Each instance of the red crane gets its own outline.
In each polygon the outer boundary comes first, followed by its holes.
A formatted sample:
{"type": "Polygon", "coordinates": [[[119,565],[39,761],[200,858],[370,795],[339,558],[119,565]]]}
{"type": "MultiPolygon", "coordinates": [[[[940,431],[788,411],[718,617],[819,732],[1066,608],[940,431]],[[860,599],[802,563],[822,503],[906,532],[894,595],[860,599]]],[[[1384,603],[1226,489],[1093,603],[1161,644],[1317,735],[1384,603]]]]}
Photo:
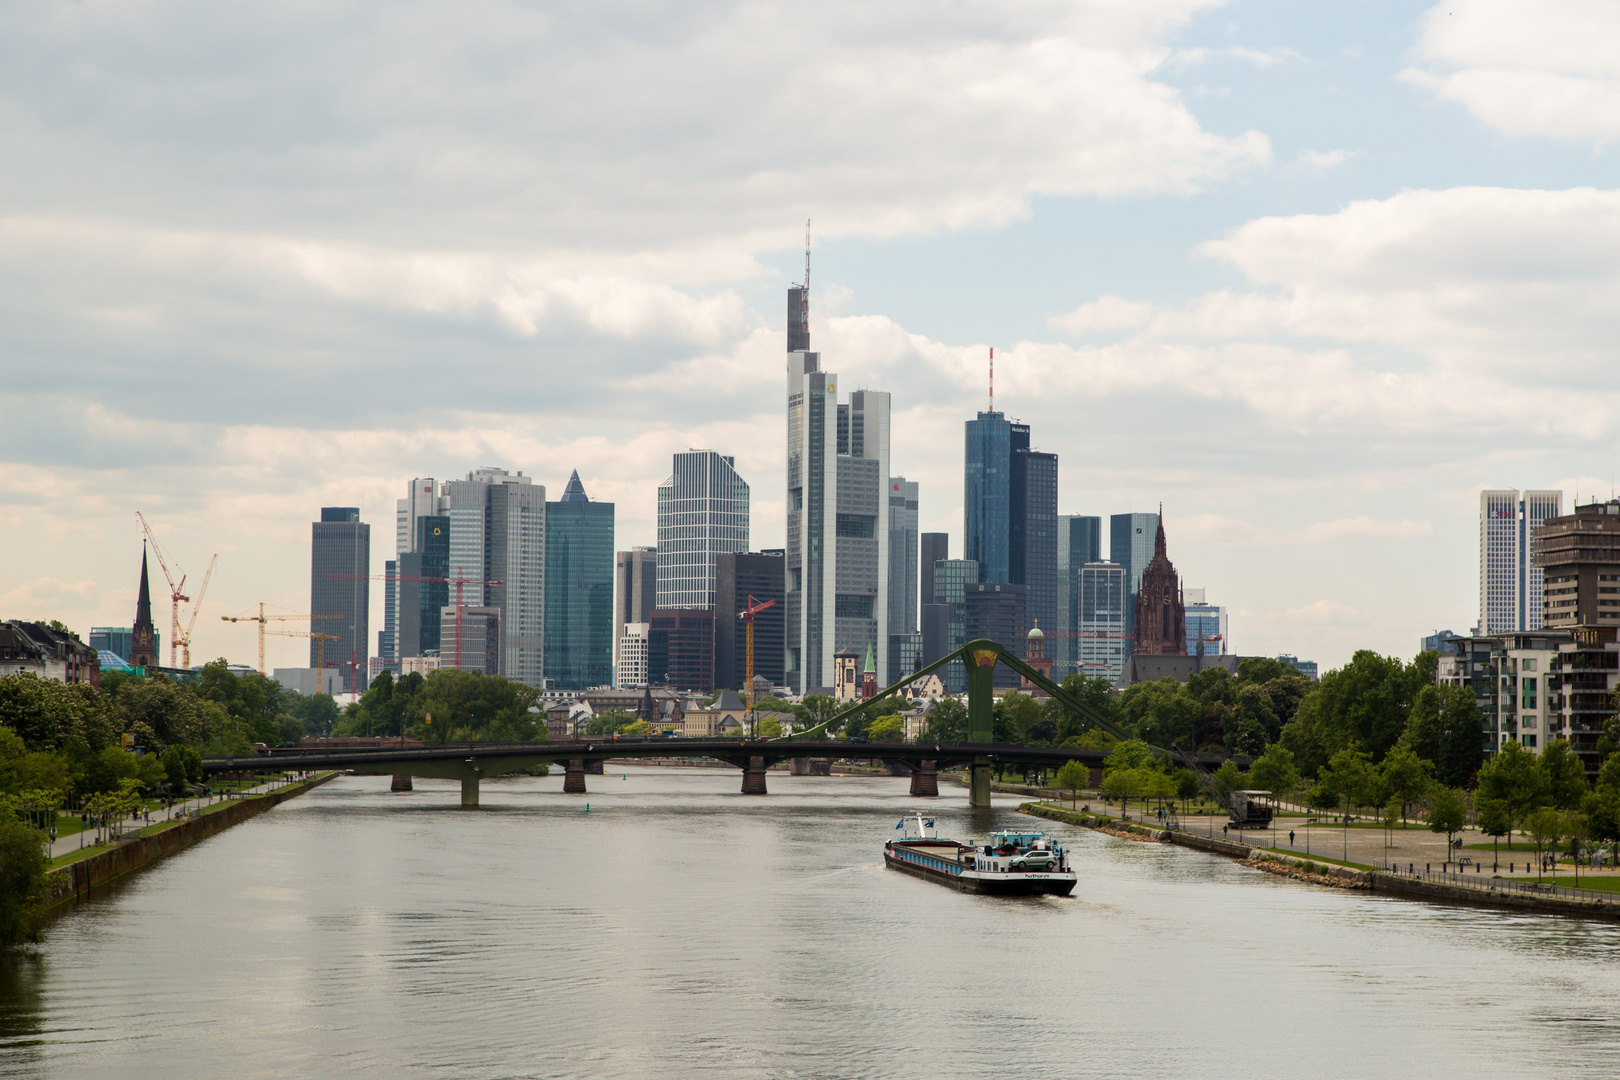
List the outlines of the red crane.
{"type": "Polygon", "coordinates": [[[775,605],[777,600],[773,599],[760,603],[750,593],[747,597],[747,605],[743,611],[738,612],[737,617],[744,620],[746,624],[746,710],[752,714],[754,706],[754,619],[755,615],[775,605]]]}
{"type": "Polygon", "coordinates": [[[420,582],[454,584],[456,588],[455,657],[455,667],[459,670],[462,665],[462,643],[463,587],[468,584],[487,585],[503,585],[503,581],[498,579],[492,580],[472,579],[460,576],[452,577],[441,577],[394,575],[356,575],[333,573],[328,577],[347,579],[356,579],[363,578],[369,580],[420,582]]]}

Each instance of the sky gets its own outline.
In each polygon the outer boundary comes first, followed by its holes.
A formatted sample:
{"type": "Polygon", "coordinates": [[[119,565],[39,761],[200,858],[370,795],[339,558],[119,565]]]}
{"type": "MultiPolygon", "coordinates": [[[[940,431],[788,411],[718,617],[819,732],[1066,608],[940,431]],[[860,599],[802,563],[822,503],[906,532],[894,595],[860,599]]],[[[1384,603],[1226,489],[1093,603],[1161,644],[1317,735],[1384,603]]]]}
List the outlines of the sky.
{"type": "MultiPolygon", "coordinates": [[[[615,502],[618,548],[655,542],[656,488],[676,451],[698,446],[733,455],[752,489],[754,548],[784,542],[785,287],[803,276],[805,220],[812,221],[812,342],[846,386],[893,393],[893,468],[921,485],[922,528],[962,541],[962,422],[985,406],[988,347],[996,347],[996,403],[1060,458],[1060,513],[1164,512],[1170,554],[1184,581],[1231,611],[1231,651],[1344,663],[1360,647],[1410,658],[1427,632],[1470,629],[1478,609],[1478,491],[1490,487],[1562,489],[1567,505],[1615,490],[1620,324],[1620,4],[1491,0],[1440,4],[1137,0],[780,5],[702,0],[591,3],[89,0],[8,5],[0,26],[0,618],[58,618],[77,630],[132,622],[145,513],[175,569],[193,582],[219,557],[194,633],[193,658],[255,663],[254,628],[219,621],[260,603],[308,611],[310,526],[323,506],[358,506],[372,527],[372,572],[392,555],[394,503],[412,476],[456,477],[483,465],[525,471],[556,497],[575,468],[592,498],[615,502]]],[[[305,641],[271,638],[270,665],[307,665],[305,641]]],[[[372,641],[382,625],[382,587],[373,586],[372,641]]]]}

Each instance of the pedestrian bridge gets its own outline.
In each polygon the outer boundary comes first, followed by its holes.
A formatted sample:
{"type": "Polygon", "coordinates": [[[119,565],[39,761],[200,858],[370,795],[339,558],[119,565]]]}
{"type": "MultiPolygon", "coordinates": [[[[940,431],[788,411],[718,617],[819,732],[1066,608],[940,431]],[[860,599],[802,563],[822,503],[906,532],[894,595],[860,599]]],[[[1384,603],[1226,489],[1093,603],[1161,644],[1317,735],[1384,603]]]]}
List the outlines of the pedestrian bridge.
{"type": "MultiPolygon", "coordinates": [[[[788,759],[875,759],[901,763],[910,770],[912,795],[937,796],[937,768],[968,765],[970,806],[990,806],[990,772],[998,766],[1060,766],[1069,760],[1100,768],[1106,749],[993,743],[994,668],[1004,663],[1069,710],[1118,740],[1132,737],[1104,715],[1062,689],[995,642],[979,638],[863,701],[854,702],[811,729],[782,738],[760,739],[609,736],[577,740],[518,743],[464,743],[355,750],[276,750],[267,755],[204,759],[204,773],[284,769],[315,770],[333,769],[460,780],[463,806],[478,806],[480,779],[559,762],[566,764],[564,792],[585,793],[586,763],[611,758],[703,757],[727,761],[742,770],[742,793],[766,795],[766,769],[788,759]],[[967,739],[961,742],[872,742],[827,738],[827,732],[856,711],[877,705],[951,661],[962,661],[969,672],[967,739]]],[[[1225,756],[1195,755],[1208,767],[1218,766],[1225,756]]]]}

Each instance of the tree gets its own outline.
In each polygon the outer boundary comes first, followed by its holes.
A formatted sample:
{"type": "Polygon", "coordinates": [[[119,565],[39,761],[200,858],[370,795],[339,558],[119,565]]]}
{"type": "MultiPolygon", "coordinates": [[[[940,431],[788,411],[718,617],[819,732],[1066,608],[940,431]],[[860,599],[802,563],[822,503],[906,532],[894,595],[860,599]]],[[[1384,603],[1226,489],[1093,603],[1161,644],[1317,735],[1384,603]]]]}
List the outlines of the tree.
{"type": "Polygon", "coordinates": [[[0,821],[0,946],[11,946],[25,941],[37,940],[40,910],[46,895],[47,875],[47,858],[44,852],[45,835],[12,817],[0,821]]]}
{"type": "Polygon", "coordinates": [[[1407,745],[1397,744],[1386,756],[1380,767],[1380,781],[1383,795],[1398,801],[1403,820],[1411,804],[1421,799],[1434,783],[1432,763],[1422,759],[1407,745]]]}
{"type": "Polygon", "coordinates": [[[1537,876],[1539,881],[1541,874],[1541,853],[1544,847],[1555,847],[1558,839],[1564,835],[1567,824],[1563,815],[1550,807],[1543,806],[1530,814],[1525,823],[1525,827],[1536,847],[1538,867],[1537,876]]]}
{"type": "Polygon", "coordinates": [[[1570,811],[1578,808],[1583,798],[1591,789],[1586,780],[1585,767],[1581,760],[1572,750],[1568,741],[1564,739],[1557,739],[1547,745],[1541,754],[1541,766],[1548,780],[1551,805],[1560,810],[1570,811]]]}
{"type": "Polygon", "coordinates": [[[756,722],[755,736],[759,738],[780,738],[784,732],[780,721],[773,718],[760,720],[756,722]]]}
{"type": "Polygon", "coordinates": [[[1563,836],[1567,837],[1571,842],[1572,857],[1575,870],[1576,887],[1579,888],[1579,870],[1581,853],[1586,840],[1591,833],[1591,824],[1581,810],[1572,810],[1563,814],[1564,822],[1563,836]]]}
{"type": "Polygon", "coordinates": [[[1403,733],[1415,695],[1433,676],[1433,654],[1421,654],[1408,666],[1397,657],[1383,657],[1369,650],[1357,650],[1349,663],[1324,675],[1319,686],[1301,701],[1295,719],[1282,730],[1282,741],[1294,752],[1302,770],[1311,775],[1342,749],[1352,749],[1366,753],[1379,762],[1403,733]]]}
{"type": "Polygon", "coordinates": [[[1291,791],[1298,785],[1300,778],[1293,755],[1287,748],[1280,745],[1272,745],[1255,760],[1249,769],[1249,785],[1256,790],[1265,790],[1277,797],[1291,791]]]}
{"type": "MultiPolygon", "coordinates": [[[[1086,707],[1091,714],[1100,716],[1117,725],[1122,722],[1123,716],[1118,697],[1113,693],[1111,681],[1103,677],[1089,678],[1077,672],[1070,672],[1060,683],[1060,689],[1086,707]]],[[[1046,707],[1048,716],[1057,722],[1056,740],[1066,745],[1078,745],[1078,740],[1090,735],[1094,740],[1086,745],[1104,745],[1096,740],[1109,738],[1088,716],[1069,709],[1054,698],[1049,700],[1046,707]]]]}
{"type": "Polygon", "coordinates": [[[1138,740],[1163,747],[1173,744],[1195,750],[1199,723],[1202,716],[1202,706],[1177,679],[1168,676],[1160,680],[1138,683],[1126,689],[1120,698],[1123,726],[1138,740]]]}
{"type": "Polygon", "coordinates": [[[1467,806],[1462,792],[1454,788],[1439,786],[1431,792],[1428,801],[1428,815],[1431,831],[1445,834],[1447,838],[1448,862],[1451,849],[1453,836],[1464,827],[1467,817],[1467,806]]]}
{"type": "Polygon", "coordinates": [[[1501,749],[1479,772],[1478,795],[1500,803],[1514,826],[1522,825],[1534,811],[1550,804],[1551,784],[1535,755],[1523,749],[1516,740],[1508,740],[1501,749]]]}
{"type": "Polygon", "coordinates": [[[1402,741],[1414,751],[1418,757],[1433,763],[1436,780],[1450,786],[1461,786],[1471,781],[1483,762],[1482,742],[1479,736],[1482,719],[1471,688],[1456,686],[1437,686],[1431,684],[1420,689],[1415,696],[1402,741]]]}
{"type": "Polygon", "coordinates": [[[1233,762],[1225,760],[1212,776],[1217,785],[1224,785],[1226,789],[1234,791],[1247,789],[1247,784],[1245,776],[1233,762]]]}
{"type": "Polygon", "coordinates": [[[94,751],[116,743],[116,727],[110,702],[94,688],[84,683],[69,684],[40,678],[29,671],[0,677],[0,723],[20,736],[30,751],[50,753],[71,745],[79,745],[94,751]]]}
{"type": "MultiPolygon", "coordinates": [[[[824,723],[844,707],[844,703],[828,695],[807,695],[802,700],[802,704],[809,714],[809,719],[812,726],[824,723]]],[[[825,733],[829,736],[836,735],[844,725],[840,724],[830,726],[825,733]]]]}
{"type": "Polygon", "coordinates": [[[1075,760],[1071,760],[1064,763],[1059,769],[1056,775],[1056,781],[1059,787],[1069,789],[1071,793],[1071,802],[1077,802],[1077,790],[1089,786],[1090,770],[1084,764],[1075,760]]]}
{"type": "Polygon", "coordinates": [[[1476,797],[1475,804],[1477,815],[1476,825],[1481,832],[1493,838],[1493,870],[1499,862],[1499,838],[1510,835],[1512,827],[1512,819],[1505,805],[1498,800],[1482,797],[1476,797]]]}
{"type": "Polygon", "coordinates": [[[587,722],[586,733],[592,735],[609,735],[621,732],[636,721],[636,717],[627,711],[615,709],[594,716],[587,722]]]}
{"type": "Polygon", "coordinates": [[[876,741],[890,742],[903,740],[905,724],[902,716],[895,714],[891,714],[879,718],[871,724],[867,733],[868,737],[876,741]]]}
{"type": "Polygon", "coordinates": [[[961,742],[966,740],[968,716],[966,706],[960,701],[954,698],[944,698],[934,702],[927,711],[928,735],[931,740],[937,742],[961,742]]]}
{"type": "Polygon", "coordinates": [[[1134,769],[1150,764],[1155,760],[1151,747],[1146,743],[1139,740],[1128,740],[1116,744],[1109,755],[1104,760],[1104,772],[1134,769]]]}
{"type": "Polygon", "coordinates": [[[1191,769],[1182,767],[1170,775],[1175,785],[1175,796],[1184,803],[1188,800],[1197,797],[1202,789],[1197,776],[1191,769]]]}
{"type": "Polygon", "coordinates": [[[1372,768],[1368,752],[1343,749],[1334,754],[1326,766],[1319,770],[1318,782],[1312,796],[1313,804],[1325,809],[1344,806],[1347,818],[1352,806],[1378,802],[1377,791],[1378,773],[1372,768]]]}

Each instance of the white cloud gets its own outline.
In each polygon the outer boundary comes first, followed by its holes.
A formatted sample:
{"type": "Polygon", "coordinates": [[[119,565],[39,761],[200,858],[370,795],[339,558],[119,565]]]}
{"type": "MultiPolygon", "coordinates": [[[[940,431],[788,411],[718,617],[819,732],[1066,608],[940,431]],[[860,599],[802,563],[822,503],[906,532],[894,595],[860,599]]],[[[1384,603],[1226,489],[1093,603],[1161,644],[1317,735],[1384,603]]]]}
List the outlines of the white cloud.
{"type": "Polygon", "coordinates": [[[1554,4],[1525,0],[1476,0],[1470,3],[1440,3],[1427,13],[1415,52],[1426,64],[1403,72],[1404,78],[1464,107],[1487,124],[1509,135],[1547,137],[1579,142],[1604,142],[1620,134],[1620,7],[1603,0],[1567,0],[1554,4]]]}
{"type": "Polygon", "coordinates": [[[1331,151],[1323,152],[1312,150],[1305,150],[1289,166],[1291,171],[1309,173],[1320,175],[1340,166],[1352,158],[1361,156],[1359,151],[1349,151],[1342,149],[1336,149],[1331,151]]]}

